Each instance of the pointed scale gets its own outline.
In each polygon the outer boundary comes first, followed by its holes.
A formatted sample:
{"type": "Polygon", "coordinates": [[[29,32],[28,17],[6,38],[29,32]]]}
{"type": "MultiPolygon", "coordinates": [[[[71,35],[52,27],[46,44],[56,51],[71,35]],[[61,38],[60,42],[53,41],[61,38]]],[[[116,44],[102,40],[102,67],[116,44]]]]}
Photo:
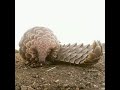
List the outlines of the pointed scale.
{"type": "Polygon", "coordinates": [[[57,60],[61,61],[66,62],[77,64],[91,64],[89,65],[93,64],[99,60],[102,55],[102,50],[101,50],[102,48],[101,43],[98,41],[94,41],[92,45],[89,44],[85,45],[81,44],[77,45],[77,43],[70,45],[71,44],[65,45],[63,45],[64,49],[63,47],[62,49],[62,45],[60,51],[59,50],[58,55],[57,60]]]}

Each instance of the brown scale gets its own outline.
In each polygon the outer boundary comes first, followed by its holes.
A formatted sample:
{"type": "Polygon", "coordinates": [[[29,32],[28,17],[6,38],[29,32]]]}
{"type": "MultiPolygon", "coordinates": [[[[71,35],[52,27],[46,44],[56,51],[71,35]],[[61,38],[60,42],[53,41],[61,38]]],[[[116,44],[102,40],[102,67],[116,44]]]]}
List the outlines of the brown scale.
{"type": "Polygon", "coordinates": [[[74,64],[83,65],[92,65],[98,62],[101,58],[103,54],[101,42],[100,44],[100,41],[94,41],[94,42],[91,46],[90,44],[86,45],[81,44],[77,45],[76,43],[71,45],[70,44],[66,45],[61,45],[61,47],[58,53],[58,58],[57,56],[56,61],[67,62],[74,64]]]}

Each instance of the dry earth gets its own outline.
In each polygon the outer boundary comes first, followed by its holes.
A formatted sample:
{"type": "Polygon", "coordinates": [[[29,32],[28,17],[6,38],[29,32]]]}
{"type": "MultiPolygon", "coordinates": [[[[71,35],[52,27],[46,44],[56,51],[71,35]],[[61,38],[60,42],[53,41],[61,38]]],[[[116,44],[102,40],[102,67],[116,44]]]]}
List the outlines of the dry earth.
{"type": "MultiPolygon", "coordinates": [[[[88,67],[84,67],[76,66],[68,64],[61,63],[59,64],[54,64],[49,66],[45,66],[37,68],[31,68],[27,66],[25,66],[22,59],[17,51],[16,50],[15,57],[15,86],[16,90],[105,90],[105,53],[102,59],[96,64],[94,66],[88,67]]],[[[105,48],[105,45],[102,46],[105,48]]]]}

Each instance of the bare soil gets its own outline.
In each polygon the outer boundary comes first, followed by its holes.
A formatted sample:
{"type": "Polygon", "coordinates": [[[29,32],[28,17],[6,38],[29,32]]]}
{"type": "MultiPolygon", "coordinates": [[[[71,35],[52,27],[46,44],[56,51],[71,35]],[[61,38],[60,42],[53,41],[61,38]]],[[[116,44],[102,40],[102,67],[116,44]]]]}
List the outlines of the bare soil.
{"type": "Polygon", "coordinates": [[[93,66],[88,67],[84,67],[76,66],[68,64],[54,64],[52,65],[35,68],[31,68],[28,66],[24,65],[23,60],[20,56],[18,52],[16,52],[15,55],[15,86],[16,90],[105,90],[105,54],[103,57],[98,63],[93,66]]]}

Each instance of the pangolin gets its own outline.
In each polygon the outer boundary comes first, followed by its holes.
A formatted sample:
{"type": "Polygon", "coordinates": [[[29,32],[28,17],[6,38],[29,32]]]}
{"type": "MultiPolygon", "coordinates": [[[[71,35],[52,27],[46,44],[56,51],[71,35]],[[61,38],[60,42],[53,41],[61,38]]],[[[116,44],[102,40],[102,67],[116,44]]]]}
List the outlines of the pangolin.
{"type": "Polygon", "coordinates": [[[102,49],[102,45],[101,45],[100,41],[94,41],[94,42],[91,46],[90,44],[86,45],[81,44],[77,45],[77,43],[70,45],[72,44],[65,45],[61,45],[60,42],[51,30],[45,27],[34,27],[25,32],[19,43],[20,48],[19,50],[20,54],[25,61],[26,59],[27,63],[25,63],[33,67],[39,66],[47,63],[48,61],[53,62],[65,62],[80,65],[92,65],[98,62],[101,58],[103,54],[101,53],[103,53],[102,49]]]}
{"type": "Polygon", "coordinates": [[[44,27],[34,27],[30,29],[25,32],[20,41],[19,44],[20,50],[19,48],[20,54],[25,61],[26,59],[26,64],[30,65],[31,67],[35,67],[45,64],[46,58],[51,52],[51,51],[53,52],[51,56],[51,59],[53,56],[53,59],[56,58],[57,51],[59,51],[60,43],[56,36],[54,35],[53,31],[48,28],[44,27]]]}

